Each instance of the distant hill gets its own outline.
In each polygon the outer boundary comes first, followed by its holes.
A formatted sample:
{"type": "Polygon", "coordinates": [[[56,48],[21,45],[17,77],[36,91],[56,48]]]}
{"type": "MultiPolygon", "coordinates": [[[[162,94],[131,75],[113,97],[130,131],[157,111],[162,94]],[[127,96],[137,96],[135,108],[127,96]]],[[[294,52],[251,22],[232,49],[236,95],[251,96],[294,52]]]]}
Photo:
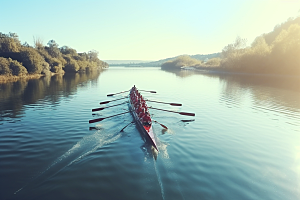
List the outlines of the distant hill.
{"type": "MultiPolygon", "coordinates": [[[[111,66],[133,66],[148,67],[152,66],[153,67],[159,67],[164,63],[168,61],[176,59],[178,56],[174,57],[173,57],[160,60],[156,61],[148,61],[136,62],[138,61],[132,62],[124,62],[125,60],[118,62],[116,62],[117,60],[113,62],[109,62],[108,60],[104,60],[111,66]]],[[[214,53],[212,54],[204,54],[188,55],[191,57],[200,60],[204,61],[204,60],[213,58],[217,57],[221,57],[221,53],[214,53]]],[[[133,61],[132,59],[131,61],[133,61]]]]}
{"type": "Polygon", "coordinates": [[[104,62],[108,63],[109,65],[113,65],[118,64],[116,65],[123,64],[130,64],[143,63],[152,62],[148,60],[149,61],[139,60],[105,60],[104,62]]]}

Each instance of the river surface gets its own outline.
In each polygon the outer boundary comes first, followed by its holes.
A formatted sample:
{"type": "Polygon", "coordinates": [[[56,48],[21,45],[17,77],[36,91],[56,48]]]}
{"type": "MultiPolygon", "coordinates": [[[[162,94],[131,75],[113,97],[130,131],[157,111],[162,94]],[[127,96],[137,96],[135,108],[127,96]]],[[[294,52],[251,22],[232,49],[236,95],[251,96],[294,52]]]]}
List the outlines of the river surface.
{"type": "Polygon", "coordinates": [[[68,76],[47,77],[38,80],[20,81],[13,83],[0,84],[0,199],[106,199],[151,200],[155,199],[170,200],[179,199],[192,200],[197,199],[218,200],[222,199],[231,200],[293,200],[300,199],[300,85],[299,78],[291,77],[283,77],[197,73],[189,71],[173,72],[163,71],[158,68],[131,68],[113,67],[98,74],[79,74],[68,76]],[[173,103],[183,103],[182,108],[148,101],[149,106],[172,111],[197,113],[195,117],[151,109],[152,118],[170,129],[166,130],[156,123],[152,124],[157,138],[159,153],[155,152],[148,141],[139,132],[134,124],[130,125],[123,132],[119,131],[133,120],[129,113],[110,118],[94,124],[89,124],[88,120],[108,116],[128,111],[128,106],[125,99],[100,105],[99,102],[125,97],[127,92],[107,98],[107,94],[128,90],[135,84],[140,90],[154,90],[158,93],[141,92],[144,97],[151,100],[173,103]],[[124,104],[92,113],[93,108],[115,105],[120,103],[124,104]],[[89,126],[97,129],[89,130],[89,126]]]}

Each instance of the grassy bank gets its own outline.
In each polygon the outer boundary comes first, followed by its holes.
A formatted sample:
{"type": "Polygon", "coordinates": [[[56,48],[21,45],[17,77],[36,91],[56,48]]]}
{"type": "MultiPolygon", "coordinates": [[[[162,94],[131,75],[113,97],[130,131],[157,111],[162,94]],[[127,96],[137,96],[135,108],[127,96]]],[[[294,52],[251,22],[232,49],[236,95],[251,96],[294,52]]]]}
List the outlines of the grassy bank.
{"type": "Polygon", "coordinates": [[[43,76],[45,75],[39,74],[32,74],[34,75],[30,75],[16,76],[10,76],[0,75],[0,83],[15,82],[21,79],[24,80],[34,79],[38,79],[43,76]]]}

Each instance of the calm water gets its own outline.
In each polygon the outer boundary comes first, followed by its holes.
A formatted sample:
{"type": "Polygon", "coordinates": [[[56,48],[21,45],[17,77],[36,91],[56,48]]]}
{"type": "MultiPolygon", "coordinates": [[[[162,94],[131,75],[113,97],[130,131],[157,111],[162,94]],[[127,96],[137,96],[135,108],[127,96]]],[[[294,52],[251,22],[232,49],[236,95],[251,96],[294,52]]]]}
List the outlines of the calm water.
{"type": "Polygon", "coordinates": [[[195,73],[188,71],[177,73],[163,71],[158,68],[111,68],[98,75],[76,75],[65,77],[56,77],[5,84],[0,84],[0,199],[138,199],[187,199],[226,199],[230,200],[265,199],[293,200],[300,199],[300,95],[299,79],[293,78],[195,73]],[[197,117],[189,117],[173,113],[151,110],[154,119],[170,128],[166,131],[158,124],[154,124],[154,130],[158,140],[159,154],[155,154],[134,125],[128,126],[124,132],[118,132],[133,119],[129,113],[89,125],[88,120],[120,113],[128,109],[124,99],[112,102],[106,106],[124,102],[125,104],[100,111],[93,115],[90,109],[100,107],[99,102],[124,97],[126,93],[113,97],[106,97],[107,94],[128,90],[134,84],[143,90],[156,90],[157,94],[142,92],[144,97],[153,100],[178,103],[182,103],[183,107],[172,107],[168,105],[148,102],[148,105],[158,108],[186,112],[195,112],[197,117]],[[89,130],[90,126],[96,126],[98,130],[89,130]],[[189,119],[196,119],[191,122],[181,122],[189,119]]]}

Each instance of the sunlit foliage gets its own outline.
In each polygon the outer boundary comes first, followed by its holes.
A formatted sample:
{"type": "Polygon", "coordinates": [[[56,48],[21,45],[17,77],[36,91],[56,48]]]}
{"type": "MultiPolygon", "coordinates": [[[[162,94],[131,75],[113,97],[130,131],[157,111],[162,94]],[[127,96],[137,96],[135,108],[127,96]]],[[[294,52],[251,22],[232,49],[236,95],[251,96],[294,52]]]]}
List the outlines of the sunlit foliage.
{"type": "Polygon", "coordinates": [[[247,47],[236,45],[240,43],[241,39],[239,38],[232,44],[225,47],[222,52],[223,59],[221,62],[221,67],[226,70],[230,70],[234,71],[252,73],[284,74],[296,75],[300,75],[300,21],[298,17],[297,19],[293,20],[289,19],[287,22],[275,27],[274,32],[257,37],[252,44],[251,47],[247,47]],[[291,22],[299,22],[293,24],[291,22]],[[273,41],[270,40],[273,38],[273,41]],[[268,41],[267,43],[266,38],[268,41]]]}
{"type": "Polygon", "coordinates": [[[43,74],[58,73],[71,72],[75,73],[81,71],[90,71],[97,70],[108,67],[108,64],[102,61],[98,57],[98,52],[94,50],[90,51],[87,53],[77,53],[77,51],[67,46],[60,47],[54,40],[50,40],[47,44],[47,46],[43,46],[43,41],[39,38],[34,38],[34,47],[30,47],[30,46],[26,41],[22,46],[18,38],[18,35],[14,33],[4,34],[0,32],[0,75],[10,76],[13,75],[17,75],[18,76],[28,74],[43,74]]]}
{"type": "Polygon", "coordinates": [[[18,35],[15,33],[11,33],[11,32],[8,34],[4,34],[0,32],[0,52],[19,52],[21,47],[20,40],[19,42],[18,35]]]}
{"type": "Polygon", "coordinates": [[[0,57],[0,74],[9,76],[11,75],[20,76],[28,74],[27,69],[19,62],[10,58],[6,58],[0,57]]]}
{"type": "Polygon", "coordinates": [[[212,58],[208,60],[205,64],[205,66],[210,66],[211,68],[211,66],[215,67],[219,66],[221,62],[221,58],[212,58]]]}
{"type": "Polygon", "coordinates": [[[25,67],[30,74],[41,74],[41,73],[44,69],[44,67],[48,67],[47,66],[44,59],[35,49],[31,48],[23,48],[25,49],[21,51],[21,54],[22,62],[25,67]]]}
{"type": "Polygon", "coordinates": [[[175,59],[171,61],[168,61],[162,64],[161,67],[163,69],[179,69],[183,67],[194,67],[202,64],[202,61],[200,60],[195,59],[190,57],[191,56],[185,55],[181,55],[183,56],[179,56],[175,59]]]}
{"type": "Polygon", "coordinates": [[[222,58],[213,58],[203,63],[199,63],[192,61],[190,57],[186,56],[180,56],[174,60],[165,62],[161,66],[162,69],[180,69],[185,66],[197,67],[201,69],[208,67],[213,67],[217,70],[250,73],[282,74],[291,75],[300,75],[300,17],[294,19],[290,18],[286,22],[276,26],[271,33],[261,35],[256,38],[251,45],[247,47],[246,44],[247,40],[240,37],[237,37],[235,41],[231,44],[229,44],[222,49],[222,58]]]}

